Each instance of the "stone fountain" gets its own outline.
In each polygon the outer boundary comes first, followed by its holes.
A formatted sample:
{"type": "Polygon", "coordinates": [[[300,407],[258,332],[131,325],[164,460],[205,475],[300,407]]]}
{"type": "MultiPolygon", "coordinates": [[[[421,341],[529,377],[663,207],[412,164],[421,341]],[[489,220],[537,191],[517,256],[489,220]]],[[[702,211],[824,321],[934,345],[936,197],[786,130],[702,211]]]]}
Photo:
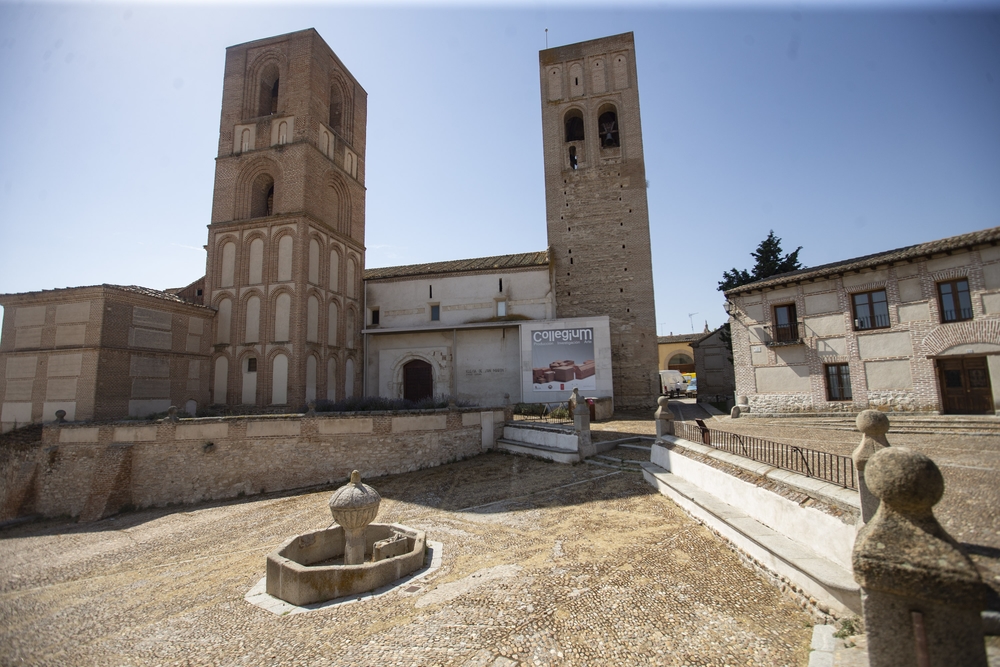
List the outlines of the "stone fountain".
{"type": "Polygon", "coordinates": [[[266,593],[294,605],[301,606],[368,592],[387,585],[419,569],[424,565],[426,548],[425,533],[397,524],[372,523],[377,514],[381,498],[374,488],[362,483],[359,471],[354,470],[348,483],[334,492],[329,504],[335,523],[328,528],[293,537],[267,556],[266,593]]]}

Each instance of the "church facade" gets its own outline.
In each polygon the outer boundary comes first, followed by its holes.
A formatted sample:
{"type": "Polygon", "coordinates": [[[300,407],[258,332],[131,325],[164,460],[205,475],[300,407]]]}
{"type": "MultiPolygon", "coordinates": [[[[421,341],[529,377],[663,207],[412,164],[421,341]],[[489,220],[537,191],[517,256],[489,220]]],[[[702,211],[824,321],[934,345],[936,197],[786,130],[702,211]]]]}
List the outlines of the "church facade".
{"type": "Polygon", "coordinates": [[[335,401],[362,394],[392,397],[446,395],[483,404],[561,401],[577,386],[587,395],[613,397],[617,407],[650,407],[657,397],[655,315],[634,45],[631,33],[542,51],[540,65],[549,249],[518,255],[365,270],[365,164],[367,93],[315,30],[309,29],[227,48],[212,217],[208,228],[206,275],[188,287],[167,292],[109,285],[0,296],[5,311],[0,354],[0,421],[5,431],[23,423],[51,420],[60,408],[68,420],[142,417],[175,405],[193,415],[205,405],[294,410],[318,400],[335,401]],[[105,313],[121,309],[114,326],[105,313]]]}

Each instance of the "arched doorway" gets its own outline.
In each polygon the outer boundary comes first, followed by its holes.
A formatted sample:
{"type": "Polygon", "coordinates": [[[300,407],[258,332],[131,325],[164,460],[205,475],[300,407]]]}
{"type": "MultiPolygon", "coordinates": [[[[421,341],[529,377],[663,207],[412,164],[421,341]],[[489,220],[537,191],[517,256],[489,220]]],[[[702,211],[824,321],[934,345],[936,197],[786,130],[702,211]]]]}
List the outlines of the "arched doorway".
{"type": "Polygon", "coordinates": [[[406,363],[403,367],[403,398],[414,402],[433,397],[433,378],[431,365],[425,361],[417,359],[406,363]]]}

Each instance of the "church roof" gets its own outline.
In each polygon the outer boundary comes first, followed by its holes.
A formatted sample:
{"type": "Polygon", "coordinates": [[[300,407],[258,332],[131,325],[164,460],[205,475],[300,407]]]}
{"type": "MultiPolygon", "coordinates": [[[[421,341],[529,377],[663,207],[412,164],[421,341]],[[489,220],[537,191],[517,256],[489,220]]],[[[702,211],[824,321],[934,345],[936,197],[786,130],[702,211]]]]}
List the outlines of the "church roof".
{"type": "Polygon", "coordinates": [[[532,252],[457,260],[398,266],[364,269],[364,280],[376,280],[466,272],[480,272],[549,266],[547,251],[532,252]]]}
{"type": "Polygon", "coordinates": [[[805,280],[811,280],[830,277],[836,274],[921,258],[940,253],[946,253],[986,243],[996,245],[1000,240],[1000,226],[987,229],[887,251],[781,274],[759,281],[733,288],[724,292],[726,296],[741,294],[805,280]]]}

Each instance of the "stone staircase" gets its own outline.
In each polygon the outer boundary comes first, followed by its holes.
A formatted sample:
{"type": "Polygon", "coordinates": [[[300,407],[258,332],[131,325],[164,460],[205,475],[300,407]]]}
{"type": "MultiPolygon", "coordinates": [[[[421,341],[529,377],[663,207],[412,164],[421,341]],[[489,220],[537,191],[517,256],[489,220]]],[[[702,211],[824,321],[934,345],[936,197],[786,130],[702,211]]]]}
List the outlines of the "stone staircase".
{"type": "MultiPolygon", "coordinates": [[[[890,433],[975,435],[1000,437],[1000,417],[981,415],[910,415],[898,413],[890,413],[891,428],[890,433]]],[[[754,418],[761,421],[772,420],[783,425],[814,428],[820,430],[843,430],[856,432],[856,415],[850,414],[842,416],[829,416],[825,417],[813,416],[794,417],[790,415],[779,419],[762,415],[754,418]]]]}
{"type": "MultiPolygon", "coordinates": [[[[585,460],[587,464],[610,468],[642,474],[643,469],[642,465],[644,461],[639,459],[616,456],[612,453],[608,454],[598,454],[585,460]]],[[[651,450],[650,445],[628,444],[619,444],[619,448],[645,453],[645,462],[648,462],[651,450]]]]}

